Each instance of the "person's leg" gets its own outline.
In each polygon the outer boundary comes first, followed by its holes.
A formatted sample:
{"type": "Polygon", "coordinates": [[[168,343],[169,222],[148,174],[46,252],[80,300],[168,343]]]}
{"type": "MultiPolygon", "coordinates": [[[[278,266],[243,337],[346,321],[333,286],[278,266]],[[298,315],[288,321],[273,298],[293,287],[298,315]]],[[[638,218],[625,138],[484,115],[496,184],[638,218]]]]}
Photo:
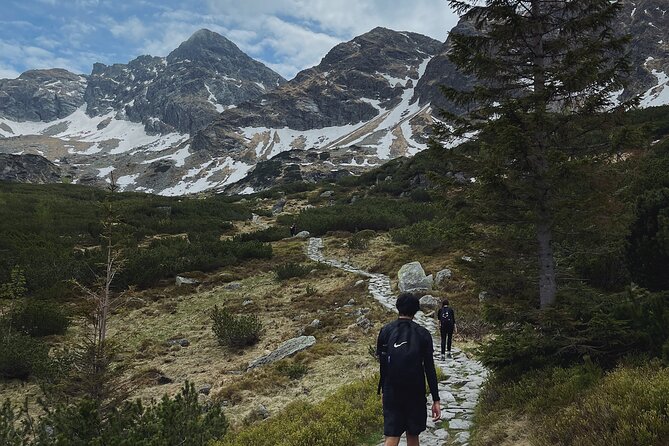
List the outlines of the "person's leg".
{"type": "MultiPolygon", "coordinates": [[[[453,333],[453,330],[449,330],[447,336],[447,350],[450,355],[451,350],[453,333]]],[[[443,345],[443,341],[442,340],[442,345],[443,345]]],[[[442,351],[443,349],[443,347],[442,346],[442,351]]]]}
{"type": "Polygon", "coordinates": [[[400,439],[400,437],[390,437],[386,436],[385,439],[384,446],[398,446],[400,439]]]}
{"type": "Polygon", "coordinates": [[[407,446],[419,446],[419,436],[417,435],[413,435],[407,434],[407,446]]]}
{"type": "MultiPolygon", "coordinates": [[[[447,336],[446,330],[440,330],[441,342],[441,355],[443,356],[445,353],[446,338],[447,336]]],[[[450,351],[450,346],[449,349],[450,351]]]]}

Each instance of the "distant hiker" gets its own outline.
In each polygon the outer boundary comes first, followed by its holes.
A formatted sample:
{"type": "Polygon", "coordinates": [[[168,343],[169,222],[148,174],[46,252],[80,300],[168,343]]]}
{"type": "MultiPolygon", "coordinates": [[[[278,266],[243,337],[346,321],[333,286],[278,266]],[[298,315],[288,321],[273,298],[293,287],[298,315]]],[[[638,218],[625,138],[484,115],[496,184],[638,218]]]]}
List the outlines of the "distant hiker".
{"type": "Polygon", "coordinates": [[[442,306],[439,310],[437,316],[439,320],[441,340],[441,360],[445,360],[445,353],[446,347],[448,352],[448,358],[451,358],[451,350],[453,333],[457,331],[455,320],[454,310],[449,305],[448,299],[444,299],[442,302],[442,306]]]}
{"type": "Polygon", "coordinates": [[[380,378],[378,391],[383,393],[383,406],[385,446],[398,446],[402,433],[407,432],[407,446],[419,446],[419,433],[426,429],[427,414],[426,409],[426,393],[425,382],[427,378],[433,402],[431,410],[433,420],[437,421],[441,416],[437,378],[433,358],[433,343],[431,334],[412,319],[419,309],[419,299],[410,293],[401,293],[395,303],[399,313],[398,319],[384,326],[379,333],[376,352],[380,363],[380,378]]]}
{"type": "Polygon", "coordinates": [[[297,233],[297,228],[295,223],[293,223],[290,228],[290,233],[291,237],[294,237],[297,233]]]}

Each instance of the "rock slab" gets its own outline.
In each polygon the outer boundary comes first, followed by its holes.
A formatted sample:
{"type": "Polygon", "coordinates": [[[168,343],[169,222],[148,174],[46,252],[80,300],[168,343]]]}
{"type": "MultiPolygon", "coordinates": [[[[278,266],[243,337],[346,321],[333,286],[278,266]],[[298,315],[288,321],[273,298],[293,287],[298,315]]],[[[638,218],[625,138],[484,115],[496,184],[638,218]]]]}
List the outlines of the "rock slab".
{"type": "Polygon", "coordinates": [[[276,350],[267,355],[258,358],[250,363],[249,364],[248,369],[252,369],[264,365],[269,364],[293,355],[298,352],[306,349],[312,346],[317,342],[314,336],[301,336],[289,340],[280,345],[276,350]]]}

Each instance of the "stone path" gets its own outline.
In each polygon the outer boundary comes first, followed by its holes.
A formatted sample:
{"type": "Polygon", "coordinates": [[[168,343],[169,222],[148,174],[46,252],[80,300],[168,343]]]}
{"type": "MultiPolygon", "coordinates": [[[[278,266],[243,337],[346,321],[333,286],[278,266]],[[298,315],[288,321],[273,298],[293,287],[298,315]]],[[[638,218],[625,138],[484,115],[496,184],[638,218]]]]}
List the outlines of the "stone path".
{"type": "MultiPolygon", "coordinates": [[[[419,312],[414,320],[433,333],[435,354],[435,366],[444,371],[445,379],[439,383],[439,387],[442,409],[442,421],[434,423],[429,415],[430,411],[430,402],[426,409],[428,413],[428,428],[420,437],[421,446],[435,446],[452,445],[469,446],[469,431],[473,414],[479,395],[481,386],[487,376],[487,371],[478,361],[468,358],[466,354],[457,348],[452,349],[453,358],[442,361],[439,357],[440,347],[436,321],[419,312]]],[[[326,264],[369,279],[369,292],[382,306],[395,312],[395,299],[392,292],[390,278],[386,275],[368,272],[334,259],[326,259],[322,253],[323,241],[319,238],[309,238],[307,248],[307,255],[311,260],[326,264]]],[[[403,437],[399,445],[407,445],[403,437]]]]}

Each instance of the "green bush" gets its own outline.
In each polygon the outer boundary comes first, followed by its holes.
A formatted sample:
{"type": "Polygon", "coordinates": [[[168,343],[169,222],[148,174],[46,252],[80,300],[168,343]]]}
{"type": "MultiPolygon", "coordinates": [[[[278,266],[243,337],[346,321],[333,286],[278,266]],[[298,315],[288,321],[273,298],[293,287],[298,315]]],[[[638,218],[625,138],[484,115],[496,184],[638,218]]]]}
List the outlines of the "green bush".
{"type": "Polygon", "coordinates": [[[669,284],[669,238],[669,188],[647,191],[637,201],[635,220],[632,225],[628,241],[628,262],[632,275],[632,280],[644,287],[653,290],[669,290],[669,284]]]}
{"type": "Polygon", "coordinates": [[[308,266],[302,265],[298,263],[291,262],[278,266],[275,271],[277,279],[281,281],[296,277],[301,277],[305,276],[310,272],[311,268],[308,266]]]}
{"type": "Polygon", "coordinates": [[[14,307],[9,313],[8,318],[12,328],[34,337],[39,337],[64,334],[69,326],[70,321],[64,310],[62,305],[49,301],[45,301],[28,299],[20,305],[14,307]]]}
{"type": "Polygon", "coordinates": [[[407,227],[391,230],[391,236],[394,242],[404,244],[421,251],[426,252],[433,252],[448,247],[452,247],[457,242],[461,240],[468,231],[468,227],[466,224],[444,219],[439,221],[421,221],[407,227]]]}
{"type": "Polygon", "coordinates": [[[651,293],[640,290],[631,290],[626,293],[614,295],[601,295],[584,287],[559,296],[557,304],[546,310],[530,310],[507,304],[489,304],[485,314],[494,316],[494,320],[489,319],[497,328],[495,337],[481,347],[481,360],[487,366],[508,377],[518,376],[530,370],[550,366],[567,366],[581,361],[585,355],[595,363],[605,368],[614,367],[621,359],[630,354],[641,353],[657,357],[661,356],[664,343],[669,339],[669,293],[651,293]]]}
{"type": "Polygon", "coordinates": [[[224,309],[219,309],[216,305],[211,312],[212,325],[212,329],[220,345],[235,349],[239,349],[253,345],[259,341],[262,330],[262,324],[259,319],[255,314],[249,315],[234,316],[224,309]]]}
{"type": "Polygon", "coordinates": [[[349,249],[356,250],[363,250],[367,248],[371,239],[376,235],[375,231],[371,230],[363,230],[354,234],[348,242],[347,244],[349,249]]]}
{"type": "Polygon", "coordinates": [[[50,362],[48,353],[49,349],[44,343],[39,340],[24,334],[12,331],[5,327],[0,327],[0,377],[8,379],[20,379],[24,380],[33,375],[41,375],[48,370],[50,362]]]}
{"type": "Polygon", "coordinates": [[[606,376],[600,384],[584,394],[578,396],[570,406],[553,412],[551,419],[537,435],[539,445],[592,446],[667,445],[669,440],[669,369],[647,366],[642,368],[621,368],[606,376]]]}
{"type": "MultiPolygon", "coordinates": [[[[342,231],[355,232],[366,229],[377,230],[388,230],[405,226],[426,219],[432,219],[438,214],[439,210],[435,205],[426,203],[418,203],[402,200],[379,198],[372,199],[368,198],[359,200],[351,204],[337,204],[333,206],[308,208],[302,211],[297,217],[296,224],[298,228],[309,231],[312,235],[322,235],[329,231],[342,231]]],[[[290,225],[294,217],[289,215],[278,219],[279,224],[290,225]]]]}
{"type": "Polygon", "coordinates": [[[160,402],[145,406],[139,401],[125,403],[107,413],[103,413],[99,404],[90,400],[84,400],[68,406],[64,405],[49,409],[46,414],[37,420],[31,419],[32,423],[20,423],[27,420],[27,413],[16,410],[7,402],[0,408],[0,444],[8,446],[84,446],[95,445],[118,446],[178,446],[182,445],[205,446],[213,440],[221,438],[227,433],[228,423],[220,407],[216,404],[206,408],[198,403],[198,394],[192,384],[187,383],[180,393],[173,398],[165,396],[160,402]]]}
{"type": "Polygon", "coordinates": [[[280,374],[285,376],[292,380],[298,380],[306,375],[309,371],[309,367],[305,364],[296,361],[292,361],[284,360],[286,361],[281,361],[276,364],[276,369],[280,374]]]}
{"type": "Polygon", "coordinates": [[[361,443],[382,430],[383,423],[380,397],[376,393],[377,377],[371,377],[363,381],[345,386],[320,403],[314,404],[303,401],[297,401],[290,404],[280,413],[266,420],[231,434],[222,441],[214,443],[214,446],[295,446],[305,445],[314,446],[349,446],[361,443]]]}
{"type": "Polygon", "coordinates": [[[244,242],[253,240],[263,242],[270,242],[277,241],[290,236],[289,229],[283,226],[273,226],[266,229],[249,233],[237,235],[234,239],[244,242]]]}

